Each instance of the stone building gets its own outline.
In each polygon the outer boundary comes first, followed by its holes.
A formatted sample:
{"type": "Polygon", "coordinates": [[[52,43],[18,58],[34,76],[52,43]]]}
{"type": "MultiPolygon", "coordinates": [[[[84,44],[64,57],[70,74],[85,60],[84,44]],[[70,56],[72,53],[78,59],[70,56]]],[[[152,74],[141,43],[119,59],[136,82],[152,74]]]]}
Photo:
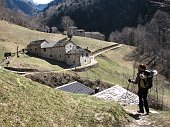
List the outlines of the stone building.
{"type": "Polygon", "coordinates": [[[98,32],[85,32],[85,37],[93,38],[96,39],[101,40],[105,40],[105,35],[102,34],[98,32]]]}
{"type": "Polygon", "coordinates": [[[65,62],[66,60],[66,54],[71,50],[76,49],[76,45],[71,41],[67,40],[68,41],[60,41],[55,44],[52,49],[53,59],[59,61],[65,62]]]}
{"type": "Polygon", "coordinates": [[[30,42],[30,43],[27,47],[28,52],[33,55],[37,56],[41,56],[41,44],[47,42],[45,39],[43,40],[38,40],[30,42]]]}
{"type": "Polygon", "coordinates": [[[56,27],[51,27],[51,33],[58,33],[58,28],[56,27]]]}
{"type": "Polygon", "coordinates": [[[91,63],[92,56],[91,58],[90,54],[91,52],[87,49],[78,48],[73,50],[72,50],[67,53],[66,56],[66,62],[68,65],[79,66],[85,65],[91,63]]]}
{"type": "Polygon", "coordinates": [[[57,42],[46,42],[48,41],[44,42],[41,44],[41,56],[45,58],[53,59],[53,55],[55,54],[52,54],[52,50],[54,46],[57,42]]]}
{"type": "Polygon", "coordinates": [[[92,32],[85,32],[85,37],[92,38],[92,32]]]}
{"type": "Polygon", "coordinates": [[[77,35],[77,30],[78,28],[74,26],[70,27],[68,27],[66,32],[65,32],[68,36],[68,34],[77,35]]]}
{"type": "Polygon", "coordinates": [[[37,56],[41,56],[41,57],[55,60],[64,62],[69,65],[74,66],[72,65],[77,66],[89,64],[91,61],[92,57],[90,57],[90,53],[92,53],[87,49],[83,49],[75,44],[71,41],[65,38],[57,42],[49,42],[45,40],[39,40],[31,42],[30,43],[27,47],[29,53],[34,55],[37,56]]]}
{"type": "Polygon", "coordinates": [[[85,35],[85,30],[81,29],[78,29],[76,33],[75,32],[75,36],[80,36],[84,37],[85,35]]]}
{"type": "Polygon", "coordinates": [[[68,31],[63,32],[68,35],[69,34],[70,36],[70,34],[75,36],[79,36],[92,38],[100,40],[105,40],[105,35],[99,32],[85,32],[85,30],[81,29],[76,28],[78,27],[73,26],[72,27],[68,27],[67,30],[68,31]]]}

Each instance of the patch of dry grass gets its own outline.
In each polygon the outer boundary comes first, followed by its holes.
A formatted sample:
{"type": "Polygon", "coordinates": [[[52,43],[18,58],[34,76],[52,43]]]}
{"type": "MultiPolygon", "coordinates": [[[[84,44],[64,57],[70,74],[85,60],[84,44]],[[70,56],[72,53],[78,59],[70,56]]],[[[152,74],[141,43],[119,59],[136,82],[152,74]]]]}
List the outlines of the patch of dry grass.
{"type": "Polygon", "coordinates": [[[88,48],[91,52],[92,50],[92,52],[98,50],[96,49],[101,49],[101,48],[109,46],[115,44],[114,42],[110,42],[104,41],[99,40],[85,37],[73,36],[72,40],[75,44],[79,45],[84,48],[88,48]]]}
{"type": "Polygon", "coordinates": [[[159,112],[159,114],[151,114],[150,117],[151,120],[155,121],[154,126],[159,127],[170,127],[170,111],[165,111],[163,112],[159,112]]]}
{"type": "Polygon", "coordinates": [[[58,34],[53,34],[41,32],[33,30],[27,29],[27,28],[12,24],[4,21],[0,21],[0,30],[1,28],[0,35],[0,39],[4,41],[1,41],[0,44],[1,44],[10,51],[12,52],[16,52],[17,45],[18,47],[19,45],[19,49],[25,48],[30,42],[35,40],[46,39],[50,41],[56,41],[61,39],[65,37],[64,35],[58,34]]]}
{"type": "Polygon", "coordinates": [[[16,56],[12,58],[11,57],[10,64],[9,66],[12,67],[26,68],[29,69],[36,69],[40,71],[58,71],[63,70],[63,68],[59,66],[57,61],[47,59],[43,59],[29,56],[25,54],[23,55],[24,54],[20,54],[19,57],[16,57],[16,56]]]}

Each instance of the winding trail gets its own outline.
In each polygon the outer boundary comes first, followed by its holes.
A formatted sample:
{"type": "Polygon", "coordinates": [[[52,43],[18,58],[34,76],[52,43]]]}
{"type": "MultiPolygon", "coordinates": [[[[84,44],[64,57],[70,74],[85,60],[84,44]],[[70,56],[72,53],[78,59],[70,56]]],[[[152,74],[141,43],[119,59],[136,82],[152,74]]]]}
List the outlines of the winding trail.
{"type": "Polygon", "coordinates": [[[110,50],[116,49],[121,47],[123,45],[121,44],[117,44],[119,43],[106,47],[99,49],[91,53],[94,54],[91,56],[96,57],[101,54],[110,50]]]}

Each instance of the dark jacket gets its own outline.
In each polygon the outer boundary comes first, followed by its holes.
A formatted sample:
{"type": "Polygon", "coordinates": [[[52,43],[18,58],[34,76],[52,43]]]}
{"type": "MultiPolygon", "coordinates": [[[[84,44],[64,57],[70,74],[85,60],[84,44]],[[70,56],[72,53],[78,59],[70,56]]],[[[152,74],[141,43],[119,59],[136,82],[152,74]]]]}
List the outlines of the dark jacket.
{"type": "Polygon", "coordinates": [[[138,72],[136,78],[137,79],[130,81],[134,84],[138,84],[139,89],[145,89],[146,87],[144,83],[145,83],[146,76],[145,78],[142,72],[138,72]]]}

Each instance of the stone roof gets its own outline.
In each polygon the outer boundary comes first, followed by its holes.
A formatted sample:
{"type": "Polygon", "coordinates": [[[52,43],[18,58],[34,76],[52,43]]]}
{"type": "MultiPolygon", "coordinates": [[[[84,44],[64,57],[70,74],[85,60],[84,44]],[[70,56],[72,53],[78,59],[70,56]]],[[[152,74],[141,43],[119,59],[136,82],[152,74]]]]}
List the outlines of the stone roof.
{"type": "Polygon", "coordinates": [[[47,42],[43,42],[41,45],[42,50],[44,48],[50,48],[55,47],[53,46],[57,44],[57,42],[49,42],[45,41],[47,42]]]}
{"type": "Polygon", "coordinates": [[[28,44],[28,48],[30,46],[40,46],[43,42],[47,42],[47,40],[43,39],[44,40],[39,40],[33,41],[28,44]]]}
{"type": "Polygon", "coordinates": [[[49,42],[47,41],[41,44],[41,48],[47,48],[58,47],[62,47],[69,43],[69,42],[67,38],[63,38],[65,39],[62,39],[56,42],[54,41],[49,42]]]}
{"type": "Polygon", "coordinates": [[[63,39],[57,42],[55,46],[53,47],[63,47],[70,43],[73,43],[75,45],[74,43],[66,38],[63,39]]]}
{"type": "Polygon", "coordinates": [[[78,29],[77,32],[84,32],[86,31],[82,29],[78,29]]]}
{"type": "Polygon", "coordinates": [[[60,42],[56,43],[57,44],[53,47],[63,47],[69,43],[68,41],[62,41],[64,42],[58,41],[60,42]]]}
{"type": "Polygon", "coordinates": [[[76,81],[71,83],[55,88],[58,89],[63,90],[63,91],[75,93],[80,94],[86,94],[90,95],[94,94],[94,90],[76,81]]]}
{"type": "Polygon", "coordinates": [[[72,41],[68,40],[68,38],[63,38],[65,39],[62,39],[58,41],[48,41],[44,39],[45,40],[38,40],[30,42],[31,43],[27,46],[40,46],[42,49],[45,48],[59,47],[63,47],[69,43],[73,43],[75,45],[72,41]]]}
{"type": "Polygon", "coordinates": [[[92,52],[87,49],[79,48],[77,49],[73,49],[66,54],[67,55],[74,54],[79,54],[88,53],[92,52]]]}

